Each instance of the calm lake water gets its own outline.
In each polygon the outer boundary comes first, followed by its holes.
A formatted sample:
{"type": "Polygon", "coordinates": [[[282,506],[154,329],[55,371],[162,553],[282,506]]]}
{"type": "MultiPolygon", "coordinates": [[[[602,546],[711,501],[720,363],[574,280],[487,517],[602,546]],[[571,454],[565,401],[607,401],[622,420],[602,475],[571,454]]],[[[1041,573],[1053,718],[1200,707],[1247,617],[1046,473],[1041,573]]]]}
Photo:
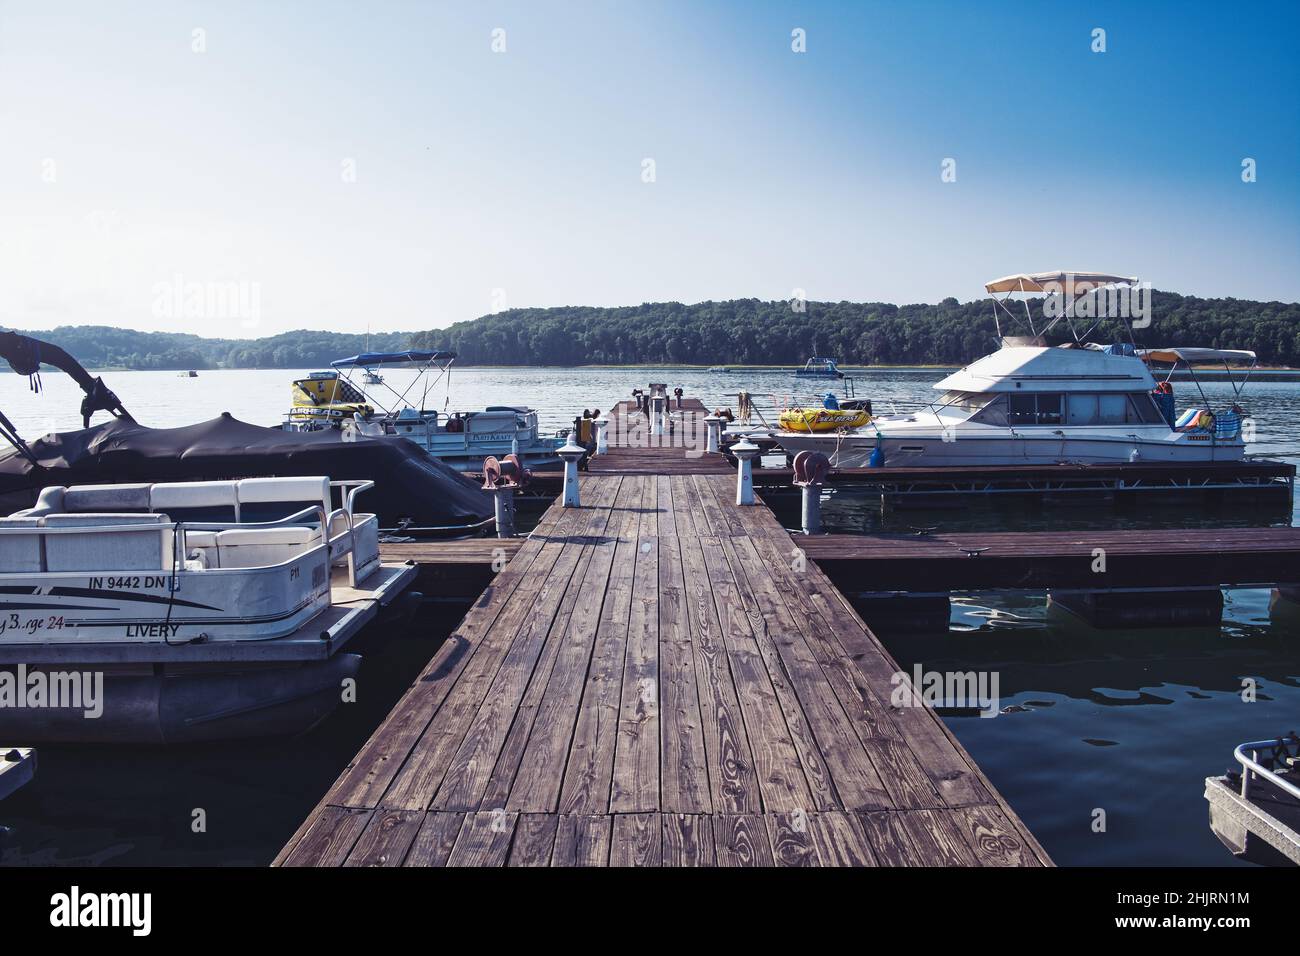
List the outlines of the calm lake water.
{"type": "MultiPolygon", "coordinates": [[[[1233,865],[1208,828],[1202,779],[1227,767],[1235,744],[1300,727],[1300,613],[1271,610],[1268,591],[1227,591],[1221,628],[1101,632],[1050,612],[1042,595],[984,594],[954,597],[948,630],[886,639],[899,664],[938,670],[995,670],[1003,705],[1018,705],[995,719],[947,717],[955,733],[1059,863],[1090,865],[1233,865]],[[1258,701],[1244,704],[1239,693],[1244,677],[1258,680],[1258,701]],[[1097,808],[1106,811],[1106,833],[1091,830],[1097,808]]],[[[363,635],[359,702],[346,706],[304,738],[176,749],[44,747],[37,781],[0,805],[0,821],[14,830],[0,845],[2,864],[264,864],[270,860],[458,620],[464,609],[430,604],[406,633],[363,635]],[[206,812],[206,833],[191,832],[195,809],[206,812]]],[[[778,371],[723,373],[681,369],[479,369],[456,370],[450,388],[451,409],[521,402],[539,408],[546,429],[561,428],[585,407],[606,407],[652,380],[679,385],[711,406],[732,405],[738,388],[778,397],[809,396],[815,390],[778,371]]],[[[1105,503],[1069,506],[985,505],[933,513],[884,511],[866,496],[836,493],[823,508],[832,531],[896,530],[925,522],[953,530],[1226,525],[1246,527],[1292,522],[1293,510],[1228,507],[1216,510],[1152,505],[1122,512],[1105,503]]],[[[103,376],[139,421],[161,427],[188,424],[227,411],[254,424],[276,424],[286,409],[293,370],[204,371],[194,380],[163,372],[113,372],[103,376]]],[[[26,437],[79,427],[80,392],[66,376],[50,372],[35,396],[24,377],[0,374],[0,406],[26,437]]],[[[1250,453],[1300,462],[1300,382],[1252,382],[1243,403],[1257,426],[1250,453]]],[[[935,370],[851,370],[858,397],[871,397],[878,407],[931,399],[935,370]]],[[[1228,383],[1203,385],[1211,399],[1231,396],[1228,383]]],[[[410,372],[385,376],[400,392],[411,382],[410,372]]],[[[440,383],[425,403],[442,409],[445,391],[440,383]]],[[[792,525],[798,514],[780,504],[777,512],[792,525]]],[[[1179,399],[1191,399],[1195,386],[1179,383],[1179,399]]]]}

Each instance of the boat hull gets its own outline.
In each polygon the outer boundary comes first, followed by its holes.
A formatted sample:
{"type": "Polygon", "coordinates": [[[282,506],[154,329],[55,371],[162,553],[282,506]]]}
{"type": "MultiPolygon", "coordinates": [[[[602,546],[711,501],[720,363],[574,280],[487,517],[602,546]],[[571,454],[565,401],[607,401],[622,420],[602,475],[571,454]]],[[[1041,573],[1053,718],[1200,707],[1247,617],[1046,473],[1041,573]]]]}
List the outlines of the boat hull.
{"type": "MultiPolygon", "coordinates": [[[[1066,463],[1117,464],[1137,461],[1161,463],[1198,463],[1242,460],[1245,445],[1240,441],[1220,442],[1180,434],[1140,436],[1037,435],[1027,431],[1012,435],[1008,430],[990,429],[986,433],[966,435],[955,429],[946,436],[938,430],[896,437],[883,429],[879,442],[886,467],[970,467],[1004,465],[1036,465],[1066,463]]],[[[835,467],[848,468],[867,467],[878,442],[875,434],[813,436],[781,431],[771,435],[790,455],[805,450],[825,452],[835,467]]]]}
{"type": "MultiPolygon", "coordinates": [[[[37,681],[51,682],[77,673],[83,681],[99,680],[99,688],[93,697],[82,696],[74,706],[38,706],[6,707],[0,711],[0,733],[34,744],[70,743],[169,744],[298,734],[309,730],[332,712],[343,699],[344,680],[355,677],[361,661],[359,654],[339,653],[325,660],[273,665],[228,664],[135,666],[97,664],[23,668],[21,673],[28,687],[37,681]]],[[[0,680],[18,680],[18,668],[0,666],[0,680]]]]}

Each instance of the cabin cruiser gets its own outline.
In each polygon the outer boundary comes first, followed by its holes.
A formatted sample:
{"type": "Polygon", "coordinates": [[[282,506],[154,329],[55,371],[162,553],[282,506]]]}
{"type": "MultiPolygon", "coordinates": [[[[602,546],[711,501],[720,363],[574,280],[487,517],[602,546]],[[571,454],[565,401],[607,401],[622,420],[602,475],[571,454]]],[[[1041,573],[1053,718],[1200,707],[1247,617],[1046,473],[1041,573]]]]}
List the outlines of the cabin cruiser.
{"type": "Polygon", "coordinates": [[[490,406],[481,411],[449,412],[424,408],[431,389],[443,378],[450,384],[450,368],[457,354],[449,351],[409,350],[395,353],[366,353],[332,362],[329,370],[314,372],[293,383],[292,404],[284,426],[287,430],[310,431],[331,428],[341,429],[345,442],[363,436],[397,435],[413,441],[434,457],[461,471],[478,471],[487,456],[502,458],[513,452],[529,470],[556,470],[563,465],[557,452],[567,433],[544,437],[540,431],[537,412],[529,407],[508,405],[490,406]],[[376,373],[379,368],[416,368],[416,377],[400,391],[376,373]],[[383,387],[382,400],[362,389],[352,377],[360,371],[363,381],[383,387]]]}
{"type": "MultiPolygon", "coordinates": [[[[806,450],[824,452],[837,467],[944,467],[1059,463],[1200,462],[1240,460],[1244,454],[1241,408],[1213,409],[1202,392],[1197,406],[1174,418],[1171,381],[1156,382],[1149,364],[1168,364],[1185,369],[1208,362],[1254,365],[1253,351],[1176,348],[1139,350],[1126,343],[1099,345],[1077,339],[1050,346],[1044,333],[1024,338],[1001,336],[1002,348],[936,383],[940,398],[909,410],[872,416],[866,424],[817,434],[784,428],[767,433],[790,455],[806,450]]],[[[1071,274],[1051,273],[995,280],[987,286],[992,292],[1015,279],[1021,291],[1050,292],[1052,279],[1071,274]]],[[[1090,278],[1135,284],[1134,279],[1089,273],[1090,278]]]]}
{"type": "Polygon", "coordinates": [[[0,520],[0,729],[26,742],[163,743],[304,732],[343,701],[345,682],[356,675],[360,657],[340,651],[351,635],[410,583],[414,566],[380,563],[378,518],[355,510],[356,499],[374,483],[307,476],[232,480],[45,487],[34,505],[0,520]]]}

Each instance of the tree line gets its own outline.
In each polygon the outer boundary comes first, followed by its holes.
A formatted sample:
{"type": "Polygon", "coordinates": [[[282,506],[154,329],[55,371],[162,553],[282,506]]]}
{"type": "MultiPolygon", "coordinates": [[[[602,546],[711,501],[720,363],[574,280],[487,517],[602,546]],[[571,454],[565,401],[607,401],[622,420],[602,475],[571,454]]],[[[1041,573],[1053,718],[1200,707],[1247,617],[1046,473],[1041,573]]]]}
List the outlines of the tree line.
{"type": "MultiPolygon", "coordinates": [[[[937,304],[896,305],[885,303],[763,301],[748,299],[689,304],[666,302],[619,308],[568,307],[544,309],[515,309],[412,335],[413,347],[445,347],[459,352],[458,365],[572,365],[594,364],[800,365],[810,356],[829,356],[846,365],[961,365],[997,348],[992,304],[987,300],[962,303],[949,297],[937,304]]],[[[1231,299],[1203,299],[1156,291],[1152,295],[1152,326],[1134,333],[1139,346],[1196,346],[1254,350],[1261,364],[1300,366],[1300,304],[1231,299]]],[[[1092,334],[1093,341],[1127,338],[1116,319],[1092,334]]],[[[1025,329],[1009,329],[1004,321],[1004,333],[1025,335],[1025,329]]]]}
{"type": "MultiPolygon", "coordinates": [[[[797,365],[812,356],[829,356],[846,365],[961,365],[997,348],[992,308],[988,300],[963,303],[949,297],[937,304],[791,302],[748,299],[696,303],[663,302],[616,308],[572,307],[509,310],[426,332],[359,334],[299,330],[259,339],[209,339],[187,334],[137,331],[101,326],[65,326],[32,335],[63,347],[87,367],[145,369],[278,368],[310,369],[362,351],[393,351],[409,348],[448,348],[459,353],[458,365],[556,366],[660,364],[691,365],[797,365]]],[[[1152,296],[1152,327],[1135,332],[1140,346],[1197,346],[1254,350],[1263,365],[1300,366],[1300,304],[1232,299],[1204,299],[1156,291],[1152,296]]],[[[1124,337],[1116,321],[1092,336],[1093,340],[1124,337]]]]}

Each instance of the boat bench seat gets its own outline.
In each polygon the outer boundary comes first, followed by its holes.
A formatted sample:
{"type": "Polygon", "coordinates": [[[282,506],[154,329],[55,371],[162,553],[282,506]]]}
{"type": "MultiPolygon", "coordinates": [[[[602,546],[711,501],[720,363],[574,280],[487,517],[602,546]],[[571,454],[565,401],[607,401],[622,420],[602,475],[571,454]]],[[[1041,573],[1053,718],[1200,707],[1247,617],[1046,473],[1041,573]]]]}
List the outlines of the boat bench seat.
{"type": "Polygon", "coordinates": [[[64,488],[62,498],[62,511],[72,513],[128,513],[133,512],[146,513],[151,510],[150,495],[150,484],[146,483],[120,484],[75,486],[64,488]]]}
{"type": "Polygon", "coordinates": [[[278,520],[289,516],[309,507],[321,506],[328,514],[331,509],[331,492],[329,479],[325,477],[288,477],[251,478],[238,481],[236,490],[241,522],[257,522],[278,520]]]}
{"type": "Polygon", "coordinates": [[[149,488],[149,507],[153,512],[166,515],[173,521],[216,522],[233,522],[237,520],[236,481],[205,481],[198,482],[156,483],[149,488]]]}
{"type": "MultiPolygon", "coordinates": [[[[305,526],[287,526],[278,528],[256,529],[231,529],[216,534],[215,555],[208,553],[209,567],[232,568],[263,567],[288,561],[319,543],[321,539],[319,529],[305,526]]],[[[187,533],[187,544],[191,538],[187,533]]]]}
{"type": "Polygon", "coordinates": [[[173,521],[258,523],[279,520],[310,507],[320,506],[328,513],[331,509],[331,490],[328,478],[286,476],[220,481],[116,484],[73,486],[50,486],[42,489],[34,507],[14,512],[14,517],[34,517],[62,513],[164,513],[173,521]]]}
{"type": "Polygon", "coordinates": [[[172,531],[165,516],[149,514],[83,513],[79,514],[50,514],[39,519],[46,528],[70,528],[92,526],[157,524],[158,531],[146,529],[130,532],[51,534],[44,535],[45,567],[49,572],[68,571],[165,571],[170,565],[172,531]]]}
{"type": "Polygon", "coordinates": [[[42,536],[34,531],[29,534],[16,533],[12,529],[27,528],[36,529],[40,527],[42,518],[34,516],[28,517],[10,517],[0,518],[0,526],[6,533],[0,534],[0,565],[7,573],[30,572],[41,572],[43,568],[42,536]]]}

